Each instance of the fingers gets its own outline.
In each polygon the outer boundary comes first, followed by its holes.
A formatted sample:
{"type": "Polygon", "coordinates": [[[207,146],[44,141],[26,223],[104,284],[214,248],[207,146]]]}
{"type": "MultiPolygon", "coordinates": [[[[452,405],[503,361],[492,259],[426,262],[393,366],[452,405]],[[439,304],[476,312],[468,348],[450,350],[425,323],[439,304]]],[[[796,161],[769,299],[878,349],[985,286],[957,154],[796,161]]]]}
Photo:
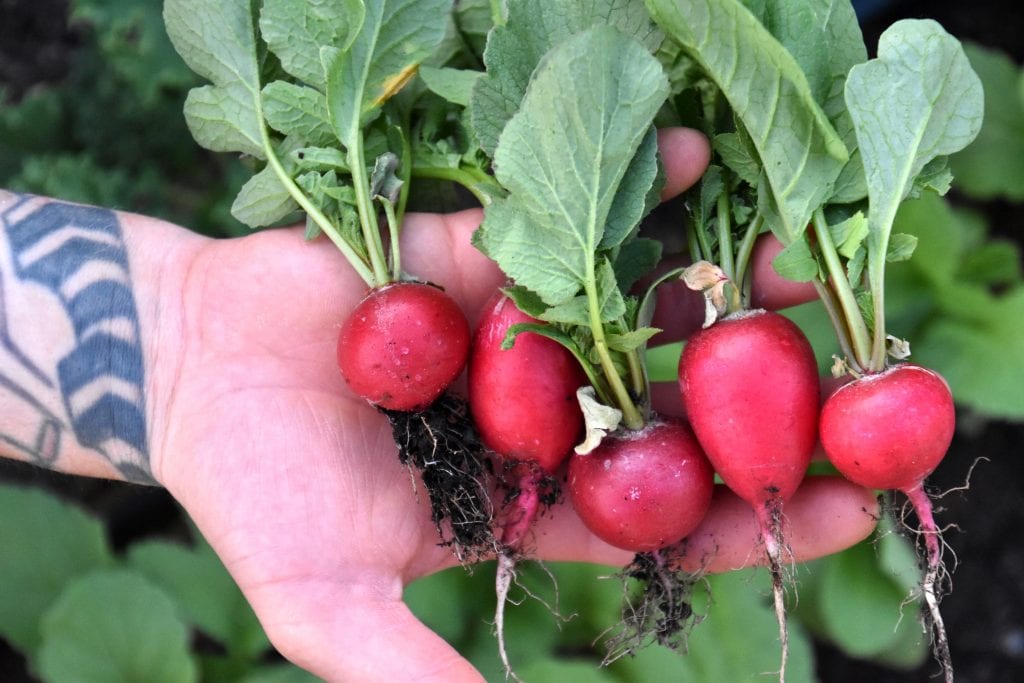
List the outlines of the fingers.
{"type": "Polygon", "coordinates": [[[710,146],[706,137],[698,131],[688,128],[666,128],[658,131],[658,144],[665,173],[665,184],[661,193],[661,200],[665,201],[678,195],[696,183],[705,171],[710,160],[710,146]]]}
{"type": "MultiPolygon", "coordinates": [[[[751,282],[751,308],[763,308],[769,310],[778,310],[815,300],[817,293],[812,283],[801,283],[788,280],[779,275],[772,266],[772,259],[784,248],[772,234],[766,234],[759,237],[755,245],[750,264],[751,282]]],[[[685,339],[700,329],[703,323],[705,307],[703,294],[689,289],[681,280],[672,280],[659,286],[656,292],[656,309],[652,325],[662,330],[652,341],[652,345],[664,344],[685,339]]],[[[675,256],[664,261],[659,267],[661,273],[690,264],[685,256],[675,256]]]]}
{"type": "Polygon", "coordinates": [[[290,661],[327,681],[352,681],[388,683],[392,681],[417,681],[423,683],[478,683],[484,680],[471,664],[446,642],[417,619],[401,601],[400,588],[391,589],[389,585],[347,585],[324,580],[287,591],[272,587],[257,596],[253,603],[275,647],[290,661]]]}
{"type": "MultiPolygon", "coordinates": [[[[784,532],[795,562],[803,562],[843,550],[866,538],[875,527],[879,513],[877,503],[871,491],[840,478],[824,476],[807,478],[795,495],[784,507],[784,532]]],[[[708,514],[700,525],[685,541],[684,567],[691,571],[723,572],[763,563],[764,557],[752,508],[722,485],[718,485],[708,514]]],[[[592,535],[572,511],[569,505],[554,509],[549,517],[540,519],[536,526],[536,551],[539,558],[554,561],[583,561],[622,566],[632,560],[633,554],[607,545],[592,535]]]]}

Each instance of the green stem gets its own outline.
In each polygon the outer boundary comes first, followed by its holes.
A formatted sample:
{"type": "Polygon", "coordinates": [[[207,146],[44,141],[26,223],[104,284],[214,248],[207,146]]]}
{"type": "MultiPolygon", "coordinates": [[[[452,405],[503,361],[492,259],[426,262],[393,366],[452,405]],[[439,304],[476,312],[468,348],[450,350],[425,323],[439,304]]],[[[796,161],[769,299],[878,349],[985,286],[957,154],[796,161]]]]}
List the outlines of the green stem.
{"type": "Polygon", "coordinates": [[[735,284],[744,294],[745,306],[749,301],[749,295],[750,285],[747,270],[755,244],[763,223],[763,216],[758,212],[748,225],[737,252],[735,267],[735,284]]]}
{"type": "MultiPolygon", "coordinates": [[[[819,208],[814,212],[813,219],[815,234],[829,274],[829,282],[839,303],[852,346],[853,355],[849,359],[860,367],[868,367],[871,351],[870,335],[851,286],[832,239],[823,210],[819,208]]],[[[836,327],[837,335],[841,336],[840,328],[836,327]]]]}
{"type": "Polygon", "coordinates": [[[343,255],[360,277],[370,288],[378,284],[374,274],[367,266],[365,262],[335,228],[331,222],[296,184],[284,168],[273,149],[266,126],[260,125],[262,142],[268,162],[281,182],[296,202],[339,249],[343,255]]]}
{"type": "Polygon", "coordinates": [[[872,295],[872,300],[874,323],[874,335],[872,351],[869,368],[870,371],[879,372],[885,368],[887,347],[884,295],[884,271],[885,257],[888,247],[887,237],[886,243],[880,251],[882,257],[874,259],[869,264],[869,285],[872,295]]]}
{"type": "Polygon", "coordinates": [[[735,282],[735,265],[731,232],[732,228],[731,224],[728,187],[717,198],[717,227],[719,243],[719,265],[729,279],[735,282]]]}
{"type": "MultiPolygon", "coordinates": [[[[640,430],[644,424],[644,419],[631,397],[616,369],[608,347],[601,318],[595,282],[592,276],[585,284],[585,291],[588,301],[590,323],[596,349],[602,370],[618,408],[622,411],[624,424],[629,430],[640,430]]],[[[594,270],[592,265],[588,269],[592,274],[594,270]]]]}
{"type": "Polygon", "coordinates": [[[412,175],[412,150],[410,141],[406,131],[411,131],[409,117],[407,115],[400,130],[402,141],[402,153],[399,170],[399,177],[402,182],[400,190],[398,205],[396,211],[397,223],[400,227],[404,219],[410,191],[410,182],[412,175]]]}
{"type": "Polygon", "coordinates": [[[391,246],[391,272],[392,280],[397,281],[401,279],[401,263],[399,242],[400,236],[400,224],[396,214],[394,205],[388,199],[381,197],[380,201],[384,209],[389,231],[389,239],[391,246]]]}
{"type": "Polygon", "coordinates": [[[411,172],[412,177],[436,179],[456,182],[472,193],[479,203],[485,207],[492,203],[493,197],[502,195],[503,191],[491,177],[485,173],[462,168],[441,167],[413,165],[411,172]]]}
{"type": "Polygon", "coordinates": [[[503,0],[490,0],[491,15],[493,26],[501,26],[505,24],[505,19],[503,5],[503,0]]]}
{"type": "Polygon", "coordinates": [[[363,134],[360,129],[351,137],[355,143],[348,149],[348,158],[355,195],[357,210],[363,235],[373,272],[379,286],[391,281],[383,256],[384,251],[379,228],[377,224],[377,215],[370,193],[369,181],[366,172],[363,145],[363,134]]]}
{"type": "Polygon", "coordinates": [[[861,368],[857,361],[851,344],[849,331],[840,311],[832,290],[824,283],[815,279],[814,286],[834,328],[841,351],[847,359],[847,363],[854,372],[860,372],[861,368]]]}

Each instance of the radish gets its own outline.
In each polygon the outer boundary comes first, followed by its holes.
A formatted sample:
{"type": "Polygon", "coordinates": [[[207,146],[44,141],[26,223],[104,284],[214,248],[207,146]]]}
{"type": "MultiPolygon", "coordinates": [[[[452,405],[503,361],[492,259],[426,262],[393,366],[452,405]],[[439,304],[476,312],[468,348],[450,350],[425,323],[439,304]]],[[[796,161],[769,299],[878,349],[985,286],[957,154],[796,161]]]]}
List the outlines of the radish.
{"type": "Polygon", "coordinates": [[[473,337],[468,370],[469,408],[482,442],[506,463],[506,472],[517,480],[511,487],[499,542],[496,581],[497,602],[495,624],[501,658],[509,675],[513,676],[505,648],[503,633],[504,609],[524,540],[543,502],[557,499],[555,474],[582,434],[583,416],[576,398],[576,390],[587,381],[583,370],[571,353],[559,343],[542,335],[528,332],[518,333],[511,348],[505,348],[505,340],[512,325],[542,323],[519,310],[507,295],[499,291],[488,301],[473,337]]]}
{"type": "Polygon", "coordinates": [[[487,304],[473,339],[468,371],[470,409],[483,443],[508,461],[534,463],[543,473],[553,474],[568,455],[581,435],[583,419],[576,397],[576,390],[587,381],[583,370],[569,351],[557,342],[537,334],[524,333],[517,336],[511,349],[502,348],[509,328],[517,324],[539,324],[537,320],[520,311],[506,295],[498,292],[487,304]]]}
{"type": "Polygon", "coordinates": [[[409,411],[420,410],[432,403],[461,372],[466,362],[470,340],[468,321],[458,305],[438,287],[422,283],[399,282],[373,289],[356,307],[342,325],[337,344],[337,361],[344,379],[353,392],[377,406],[388,410],[409,411]]]}
{"type": "Polygon", "coordinates": [[[785,552],[783,528],[783,505],[800,485],[817,442],[820,388],[815,358],[810,344],[797,325],[777,313],[756,310],[731,314],[693,336],[685,346],[679,364],[679,382],[685,410],[700,443],[722,481],[753,508],[763,541],[771,574],[782,647],[780,678],[784,677],[788,646],[781,563],[785,552]]]}
{"type": "Polygon", "coordinates": [[[686,643],[678,641],[694,618],[689,593],[695,577],[679,568],[677,560],[684,547],[675,547],[702,522],[709,508],[714,488],[714,472],[691,430],[681,421],[652,418],[641,430],[622,431],[606,436],[592,452],[572,456],[569,465],[568,484],[573,507],[588,529],[607,543],[637,553],[635,560],[622,572],[625,579],[637,581],[643,588],[643,596],[635,603],[627,597],[620,632],[610,640],[606,663],[633,652],[644,644],[650,634],[660,645],[675,648],[686,643]]]}
{"type": "Polygon", "coordinates": [[[908,497],[918,518],[925,543],[926,570],[922,582],[922,591],[928,607],[939,659],[948,680],[952,681],[952,668],[947,638],[938,606],[942,568],[941,559],[941,535],[934,521],[931,502],[923,487],[924,479],[932,473],[944,456],[952,440],[955,427],[955,412],[952,394],[946,381],[936,372],[913,364],[900,364],[877,373],[863,376],[841,387],[827,399],[822,409],[820,427],[822,444],[829,459],[846,478],[865,487],[900,491],[908,497]]]}
{"type": "Polygon", "coordinates": [[[573,507],[590,531],[609,544],[638,553],[654,552],[679,542],[701,522],[708,510],[713,490],[714,471],[689,428],[679,421],[651,421],[640,431],[618,433],[606,437],[596,449],[587,455],[575,455],[570,460],[568,482],[573,507]]]}

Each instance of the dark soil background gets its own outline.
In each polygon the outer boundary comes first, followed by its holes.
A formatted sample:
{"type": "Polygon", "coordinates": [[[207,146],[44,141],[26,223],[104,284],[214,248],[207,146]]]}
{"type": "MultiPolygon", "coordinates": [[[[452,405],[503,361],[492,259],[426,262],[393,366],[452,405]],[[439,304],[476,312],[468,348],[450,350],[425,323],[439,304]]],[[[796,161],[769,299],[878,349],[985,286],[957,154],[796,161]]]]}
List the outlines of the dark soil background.
{"type": "MultiPolygon", "coordinates": [[[[982,421],[970,415],[960,415],[960,427],[948,457],[930,482],[934,492],[962,488],[978,458],[968,489],[952,492],[941,499],[937,516],[940,524],[955,525],[945,535],[958,561],[953,576],[954,591],[942,603],[958,681],[965,683],[1009,683],[1024,680],[1024,507],[1020,492],[1024,490],[1024,424],[982,421]]],[[[0,0],[0,84],[14,100],[35,84],[59,82],[74,59],[80,36],[67,26],[67,0],[0,0]]],[[[151,535],[176,535],[184,528],[179,509],[165,491],[64,476],[0,459],[0,480],[47,487],[72,500],[79,501],[107,520],[115,548],[151,535]]],[[[867,44],[873,47],[881,30],[903,16],[937,18],[954,36],[1008,52],[1018,64],[1024,63],[1024,7],[1018,2],[941,0],[936,1],[859,2],[867,44]]],[[[824,683],[871,682],[876,683],[932,683],[939,671],[931,660],[915,671],[895,671],[852,660],[830,646],[820,645],[817,652],[819,677],[824,683]]],[[[974,206],[988,214],[993,233],[1023,245],[1024,207],[998,201],[974,206]]],[[[19,656],[0,639],[0,683],[32,683],[19,656]]]]}

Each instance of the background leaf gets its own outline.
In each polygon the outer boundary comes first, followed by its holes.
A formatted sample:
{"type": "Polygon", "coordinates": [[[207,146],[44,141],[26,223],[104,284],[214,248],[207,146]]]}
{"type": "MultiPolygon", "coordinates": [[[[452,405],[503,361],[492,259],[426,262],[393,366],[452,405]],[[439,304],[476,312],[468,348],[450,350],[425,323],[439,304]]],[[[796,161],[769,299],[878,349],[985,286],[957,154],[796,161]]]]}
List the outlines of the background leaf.
{"type": "Polygon", "coordinates": [[[977,138],[966,148],[951,157],[950,163],[958,189],[974,197],[985,199],[1000,197],[1018,201],[1024,200],[1024,86],[1024,71],[1004,53],[968,42],[964,48],[972,66],[981,79],[984,87],[984,121],[977,138]]]}
{"type": "Polygon", "coordinates": [[[0,635],[26,653],[34,653],[40,645],[39,624],[41,617],[71,580],[92,570],[109,566],[113,561],[101,523],[56,498],[41,491],[5,485],[0,487],[0,582],[0,635]]]}
{"type": "Polygon", "coordinates": [[[71,582],[47,612],[42,622],[43,642],[38,658],[38,670],[49,683],[190,683],[198,680],[198,668],[189,652],[187,627],[178,615],[176,607],[169,597],[137,574],[120,570],[109,570],[89,574],[71,582]]]}

